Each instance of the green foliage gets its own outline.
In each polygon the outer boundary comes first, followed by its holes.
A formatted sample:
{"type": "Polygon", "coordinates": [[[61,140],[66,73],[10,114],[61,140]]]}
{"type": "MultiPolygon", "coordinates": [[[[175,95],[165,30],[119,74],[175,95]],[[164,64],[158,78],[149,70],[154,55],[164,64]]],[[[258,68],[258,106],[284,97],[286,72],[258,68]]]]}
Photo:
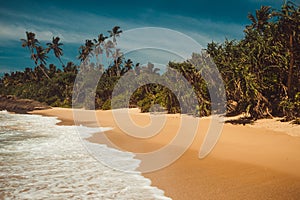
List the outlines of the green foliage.
{"type": "Polygon", "coordinates": [[[287,98],[284,99],[280,102],[279,107],[283,110],[283,114],[284,114],[286,120],[289,121],[293,119],[297,119],[297,117],[300,117],[300,92],[298,92],[292,100],[287,98]]]}
{"type": "MultiPolygon", "coordinates": [[[[168,112],[169,113],[179,113],[181,112],[180,107],[178,101],[175,96],[170,89],[167,88],[159,84],[147,84],[137,89],[132,95],[130,100],[130,104],[133,105],[137,105],[141,110],[141,112],[148,112],[151,110],[149,109],[154,109],[153,112],[157,106],[160,105],[161,109],[168,112]]],[[[160,108],[159,111],[161,111],[160,108]]]]}
{"type": "Polygon", "coordinates": [[[110,110],[111,108],[111,100],[109,99],[107,99],[102,106],[102,109],[105,110],[110,110]]]}
{"type": "MultiPolygon", "coordinates": [[[[0,88],[1,94],[8,95],[14,95],[21,98],[37,100],[37,101],[44,102],[52,106],[67,107],[71,107],[72,92],[73,88],[73,83],[75,79],[77,71],[75,69],[73,72],[67,71],[63,72],[52,65],[51,69],[45,68],[45,72],[49,73],[50,80],[46,77],[44,75],[37,67],[32,70],[28,68],[23,72],[12,72],[11,74],[7,74],[1,79],[2,85],[0,88]]],[[[74,69],[78,68],[72,63],[68,63],[67,67],[73,67],[74,69]]]]}
{"type": "Polygon", "coordinates": [[[288,2],[282,6],[282,9],[278,11],[272,11],[271,7],[262,6],[261,9],[257,10],[255,16],[250,13],[248,17],[253,23],[245,28],[245,38],[239,41],[230,41],[226,40],[223,44],[217,44],[213,42],[208,45],[207,50],[212,56],[222,75],[226,89],[227,99],[231,102],[238,102],[234,111],[236,114],[244,112],[248,113],[254,118],[260,118],[274,115],[281,116],[286,116],[289,120],[294,118],[299,115],[298,102],[297,95],[300,91],[300,58],[299,54],[300,40],[300,7],[288,2]]]}

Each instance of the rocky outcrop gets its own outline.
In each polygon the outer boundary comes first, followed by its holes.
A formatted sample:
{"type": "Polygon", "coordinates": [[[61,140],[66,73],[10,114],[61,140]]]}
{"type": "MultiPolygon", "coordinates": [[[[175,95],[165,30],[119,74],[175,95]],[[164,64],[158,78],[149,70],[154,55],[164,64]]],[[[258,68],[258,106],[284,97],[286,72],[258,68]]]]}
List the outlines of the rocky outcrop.
{"type": "Polygon", "coordinates": [[[40,102],[28,99],[21,99],[14,97],[16,96],[12,96],[8,95],[10,96],[0,96],[0,110],[6,110],[10,112],[20,113],[21,114],[25,114],[29,112],[29,111],[45,109],[49,109],[50,107],[44,103],[40,103],[40,102]]]}

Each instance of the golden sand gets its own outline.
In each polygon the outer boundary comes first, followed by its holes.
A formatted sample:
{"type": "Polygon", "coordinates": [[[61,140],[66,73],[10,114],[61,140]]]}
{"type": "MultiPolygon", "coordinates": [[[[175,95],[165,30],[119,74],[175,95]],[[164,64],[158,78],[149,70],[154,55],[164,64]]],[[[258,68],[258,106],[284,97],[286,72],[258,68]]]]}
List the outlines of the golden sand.
{"type": "MultiPolygon", "coordinates": [[[[275,120],[264,120],[256,122],[254,125],[238,125],[224,124],[222,134],[217,144],[211,153],[205,158],[200,160],[198,157],[198,152],[208,128],[210,124],[210,118],[202,118],[200,122],[195,139],[192,144],[188,149],[177,161],[166,167],[160,170],[149,173],[142,174],[151,179],[152,185],[156,186],[165,191],[165,194],[173,199],[183,200],[198,199],[300,199],[300,137],[291,137],[292,134],[300,133],[300,126],[294,126],[287,124],[280,124],[275,120]]],[[[92,126],[114,127],[114,129],[104,133],[114,144],[123,150],[130,151],[136,153],[147,153],[161,148],[168,144],[175,136],[180,125],[181,118],[179,114],[171,115],[167,115],[164,126],[157,135],[146,139],[135,138],[126,134],[118,126],[113,116],[112,111],[96,111],[97,123],[87,119],[76,122],[83,125],[92,126]]],[[[61,125],[70,125],[74,124],[72,109],[54,108],[52,109],[35,111],[32,113],[50,116],[55,116],[62,120],[61,125]]],[[[131,118],[138,126],[146,126],[151,122],[149,114],[141,114],[135,108],[130,111],[131,118]]],[[[98,133],[88,139],[92,142],[98,143],[102,133],[98,133]]]]}

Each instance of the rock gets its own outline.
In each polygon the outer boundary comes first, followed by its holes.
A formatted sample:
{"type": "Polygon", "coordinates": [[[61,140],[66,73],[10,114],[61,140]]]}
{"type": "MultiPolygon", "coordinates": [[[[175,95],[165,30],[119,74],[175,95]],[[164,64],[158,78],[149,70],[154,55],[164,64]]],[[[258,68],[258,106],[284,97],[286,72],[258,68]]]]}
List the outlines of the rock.
{"type": "Polygon", "coordinates": [[[40,102],[28,99],[20,99],[14,96],[10,95],[6,96],[1,96],[0,94],[0,110],[6,110],[10,112],[20,113],[21,114],[25,114],[29,112],[30,111],[36,110],[49,109],[50,107],[44,103],[40,103],[40,102]]]}

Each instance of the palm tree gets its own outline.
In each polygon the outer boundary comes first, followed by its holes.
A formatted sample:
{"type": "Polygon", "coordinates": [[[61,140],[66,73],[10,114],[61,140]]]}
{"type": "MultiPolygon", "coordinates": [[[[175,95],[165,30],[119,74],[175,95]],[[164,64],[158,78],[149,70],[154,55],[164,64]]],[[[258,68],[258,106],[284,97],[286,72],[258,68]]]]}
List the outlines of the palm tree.
{"type": "Polygon", "coordinates": [[[40,65],[38,65],[38,66],[42,71],[47,78],[50,79],[50,78],[47,74],[44,69],[41,65],[45,65],[46,63],[47,56],[46,55],[47,52],[40,46],[39,47],[39,42],[35,37],[35,33],[26,31],[26,34],[27,38],[25,39],[21,39],[22,43],[22,47],[28,47],[31,54],[31,58],[37,66],[38,63],[38,61],[40,61],[40,65]],[[35,55],[34,51],[35,49],[36,53],[35,55]]]}
{"type": "Polygon", "coordinates": [[[92,53],[94,46],[94,42],[93,44],[92,40],[86,40],[85,45],[83,45],[79,48],[80,52],[79,50],[79,54],[78,58],[82,61],[86,63],[88,61],[87,59],[90,55],[92,53]]]}
{"type": "Polygon", "coordinates": [[[117,76],[120,76],[120,72],[121,73],[119,69],[118,62],[119,56],[121,55],[116,48],[117,43],[116,42],[116,37],[119,37],[120,35],[123,31],[119,29],[121,28],[119,26],[115,26],[114,28],[113,26],[113,29],[108,31],[108,32],[113,39],[113,43],[115,51],[114,58],[115,61],[114,61],[116,65],[117,72],[117,76]]]}
{"type": "Polygon", "coordinates": [[[53,38],[55,37],[52,38],[52,43],[47,43],[48,48],[47,49],[47,53],[51,50],[53,50],[54,54],[58,60],[59,60],[63,67],[64,67],[64,63],[62,61],[60,57],[64,54],[63,53],[62,49],[63,48],[59,47],[63,45],[63,43],[59,43],[60,38],[58,37],[53,38]]]}
{"type": "Polygon", "coordinates": [[[248,26],[246,26],[247,30],[254,29],[258,30],[260,33],[261,34],[264,32],[265,28],[268,24],[269,19],[272,17],[271,8],[270,6],[260,6],[262,7],[258,10],[256,10],[256,13],[254,17],[254,15],[250,13],[248,14],[248,18],[251,20],[252,24],[248,26]]]}
{"type": "Polygon", "coordinates": [[[121,28],[119,26],[115,26],[114,28],[113,26],[113,29],[108,31],[109,34],[110,32],[110,37],[114,38],[113,39],[113,41],[116,45],[116,37],[119,37],[120,35],[123,31],[119,29],[121,28]]]}
{"type": "Polygon", "coordinates": [[[34,57],[35,57],[35,63],[37,66],[39,60],[40,62],[39,67],[47,78],[50,80],[50,78],[47,73],[46,74],[44,67],[45,69],[46,61],[48,57],[46,54],[47,54],[47,51],[40,46],[37,46],[36,49],[36,53],[34,57]]]}
{"type": "Polygon", "coordinates": [[[125,65],[124,68],[126,72],[131,70],[133,66],[133,63],[131,59],[129,59],[125,61],[125,65]]]}
{"type": "Polygon", "coordinates": [[[67,64],[63,69],[63,70],[65,73],[69,72],[75,74],[77,74],[78,70],[77,66],[72,62],[68,62],[67,64]]]}
{"type": "Polygon", "coordinates": [[[35,33],[31,32],[27,32],[26,30],[26,34],[27,38],[25,39],[21,39],[22,43],[22,47],[28,47],[28,48],[30,51],[32,55],[34,53],[33,49],[37,46],[38,46],[39,42],[35,37],[35,33]]]}
{"type": "Polygon", "coordinates": [[[104,47],[105,41],[108,37],[104,36],[102,33],[98,35],[98,39],[96,39],[98,40],[94,39],[95,45],[95,53],[97,61],[97,67],[101,68],[102,70],[102,64],[103,66],[102,60],[104,47]],[[101,55],[100,66],[99,65],[99,60],[98,56],[101,55]]]}
{"type": "Polygon", "coordinates": [[[159,73],[160,69],[155,67],[154,68],[154,64],[150,62],[148,62],[147,66],[144,66],[143,68],[143,72],[145,72],[149,74],[154,74],[159,75],[159,73]]]}
{"type": "Polygon", "coordinates": [[[48,57],[46,54],[47,54],[47,52],[42,46],[38,46],[37,48],[36,46],[36,55],[35,53],[36,57],[35,55],[36,59],[35,64],[38,64],[38,61],[40,61],[40,63],[45,65],[46,63],[46,61],[48,57]]]}
{"type": "Polygon", "coordinates": [[[96,40],[95,38],[94,41],[96,44],[96,46],[99,46],[104,43],[104,42],[108,37],[103,35],[102,33],[98,35],[98,39],[96,40]]]}

